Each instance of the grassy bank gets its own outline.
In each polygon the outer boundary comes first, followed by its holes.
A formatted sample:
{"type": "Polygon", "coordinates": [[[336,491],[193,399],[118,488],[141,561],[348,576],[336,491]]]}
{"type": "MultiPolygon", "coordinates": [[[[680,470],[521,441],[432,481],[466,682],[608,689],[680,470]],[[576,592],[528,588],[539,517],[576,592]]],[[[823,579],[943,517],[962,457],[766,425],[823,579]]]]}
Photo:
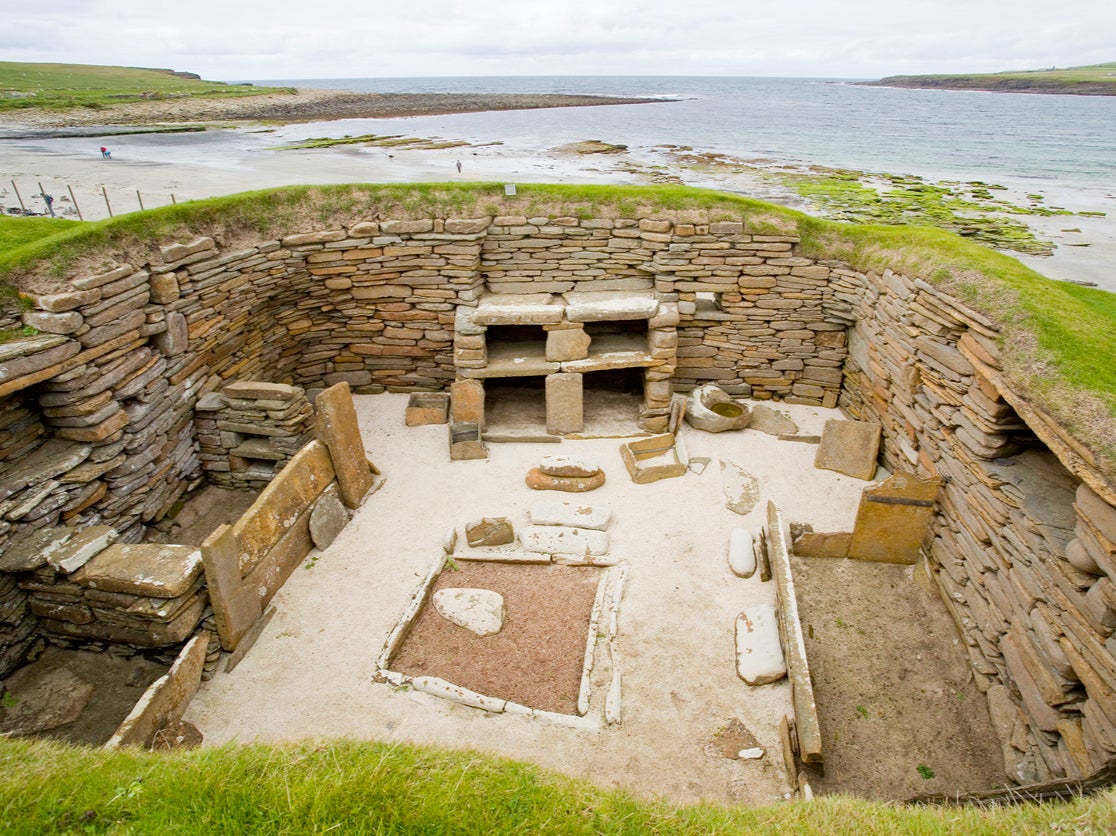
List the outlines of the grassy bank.
{"type": "Polygon", "coordinates": [[[0,742],[0,817],[8,834],[96,833],[175,834],[249,833],[444,834],[807,834],[875,833],[965,834],[1109,833],[1116,829],[1116,798],[1110,793],[1075,801],[999,808],[902,806],[835,797],[756,808],[709,805],[679,806],[598,787],[538,768],[474,753],[395,744],[344,742],[216,748],[162,754],[134,751],[108,753],[50,742],[14,740],[0,742]]]}
{"type": "Polygon", "coordinates": [[[0,62],[0,112],[32,107],[53,110],[64,110],[74,108],[100,108],[108,105],[155,99],[196,97],[205,98],[241,97],[283,91],[288,89],[255,87],[251,85],[233,85],[180,76],[166,70],[91,65],[0,62]]]}
{"type": "Polygon", "coordinates": [[[802,253],[817,258],[841,259],[861,270],[891,269],[928,281],[954,294],[1001,326],[1006,375],[1016,389],[1055,416],[1095,453],[1112,482],[1116,483],[1116,343],[1116,294],[1048,280],[1013,259],[948,232],[920,227],[855,225],[821,220],[785,208],[719,192],[676,186],[598,186],[520,185],[517,196],[507,198],[498,184],[394,184],[302,187],[248,193],[181,204],[76,227],[0,256],[0,279],[15,288],[43,290],[66,276],[103,268],[122,260],[137,264],[158,257],[157,244],[210,234],[230,248],[299,231],[332,228],[368,218],[467,217],[502,214],[556,217],[651,217],[690,221],[745,220],[751,232],[800,236],[802,253]]]}
{"type": "Polygon", "coordinates": [[[991,74],[905,75],[886,77],[871,85],[933,89],[976,90],[1009,92],[1073,94],[1078,95],[1116,95],[1116,62],[1076,67],[1040,69],[1023,71],[1008,71],[991,74]]]}

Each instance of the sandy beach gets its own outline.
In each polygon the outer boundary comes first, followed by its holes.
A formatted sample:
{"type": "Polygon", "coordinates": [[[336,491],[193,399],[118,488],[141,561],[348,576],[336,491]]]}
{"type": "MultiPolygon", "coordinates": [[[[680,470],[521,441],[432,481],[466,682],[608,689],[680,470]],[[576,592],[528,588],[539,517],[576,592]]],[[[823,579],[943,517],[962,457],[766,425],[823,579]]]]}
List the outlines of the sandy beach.
{"type": "MultiPolygon", "coordinates": [[[[637,99],[521,94],[362,94],[306,89],[295,95],[275,94],[240,100],[156,101],[60,115],[28,111],[0,117],[0,208],[45,213],[42,191],[55,196],[55,211],[66,217],[92,220],[183,201],[287,185],[386,182],[614,183],[619,184],[679,183],[722,190],[818,212],[781,182],[776,171],[787,166],[779,160],[756,161],[756,165],[694,163],[701,149],[685,156],[662,146],[630,147],[615,153],[578,154],[543,140],[530,146],[471,142],[467,136],[429,135],[406,117],[543,107],[642,106],[637,99]],[[396,134],[408,129],[445,147],[345,145],[310,149],[286,149],[282,146],[312,138],[396,134]],[[141,125],[161,129],[203,124],[207,130],[188,133],[143,133],[141,125]],[[108,147],[112,158],[103,159],[99,147],[108,147]]],[[[1088,284],[1116,292],[1116,192],[1100,188],[1088,192],[1021,181],[1005,183],[1004,198],[1025,205],[1028,194],[1042,193],[1046,205],[1067,207],[1075,215],[1019,216],[1042,238],[1055,244],[1053,256],[1021,256],[1021,261],[1049,278],[1088,284]]]]}

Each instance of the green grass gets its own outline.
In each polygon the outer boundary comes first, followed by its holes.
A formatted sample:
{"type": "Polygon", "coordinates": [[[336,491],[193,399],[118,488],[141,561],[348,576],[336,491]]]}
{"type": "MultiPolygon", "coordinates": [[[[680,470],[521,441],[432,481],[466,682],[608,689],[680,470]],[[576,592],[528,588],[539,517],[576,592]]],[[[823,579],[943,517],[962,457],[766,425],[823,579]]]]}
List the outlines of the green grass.
{"type": "Polygon", "coordinates": [[[249,85],[233,85],[180,77],[166,71],[127,67],[68,64],[0,62],[0,112],[30,107],[58,110],[80,107],[97,108],[113,104],[153,99],[192,97],[206,98],[247,96],[275,92],[292,92],[290,88],[266,88],[249,85]]]}
{"type": "Polygon", "coordinates": [[[25,217],[0,215],[0,255],[19,247],[24,246],[72,228],[81,226],[81,222],[47,217],[25,217]]]}
{"type": "Polygon", "coordinates": [[[892,270],[929,282],[949,292],[999,324],[1002,330],[1005,374],[1014,389],[1049,412],[1095,453],[1102,469],[1116,482],[1116,319],[1116,294],[1048,280],[1015,260],[952,233],[924,227],[849,224],[823,220],[771,204],[714,191],[675,186],[519,185],[517,197],[506,197],[500,184],[365,184],[299,187],[246,193],[176,205],[82,225],[0,255],[0,283],[27,289],[37,282],[108,267],[122,260],[137,264],[158,257],[157,244],[211,234],[228,243],[336,227],[370,218],[474,217],[500,214],[554,217],[668,218],[683,222],[745,221],[753,234],[799,235],[803,255],[825,259],[840,259],[861,270],[892,270]]]}
{"type": "Polygon", "coordinates": [[[918,87],[929,87],[953,89],[998,90],[1013,92],[1034,92],[1100,95],[1116,95],[1116,62],[1065,68],[1053,68],[1018,71],[1007,71],[989,74],[943,74],[900,76],[892,76],[873,83],[893,86],[918,87]]]}
{"type": "Polygon", "coordinates": [[[754,808],[708,804],[681,806],[602,788],[531,766],[474,753],[396,744],[344,742],[233,746],[160,754],[133,750],[110,753],[44,741],[0,740],[0,816],[5,834],[104,833],[163,834],[267,833],[422,834],[751,834],[967,834],[1109,833],[1116,827],[1116,798],[1110,793],[1074,801],[1005,807],[904,806],[833,797],[754,808]]]}

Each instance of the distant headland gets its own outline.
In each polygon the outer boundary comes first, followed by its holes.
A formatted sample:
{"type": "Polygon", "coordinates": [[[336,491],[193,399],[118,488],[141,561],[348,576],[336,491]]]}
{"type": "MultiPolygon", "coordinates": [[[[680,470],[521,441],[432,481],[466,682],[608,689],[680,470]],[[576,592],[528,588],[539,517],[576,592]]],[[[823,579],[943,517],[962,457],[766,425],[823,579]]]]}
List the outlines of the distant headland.
{"type": "Polygon", "coordinates": [[[899,75],[863,83],[867,85],[910,88],[1053,94],[1096,95],[1116,95],[1116,62],[1066,68],[1054,68],[981,74],[899,75]]]}

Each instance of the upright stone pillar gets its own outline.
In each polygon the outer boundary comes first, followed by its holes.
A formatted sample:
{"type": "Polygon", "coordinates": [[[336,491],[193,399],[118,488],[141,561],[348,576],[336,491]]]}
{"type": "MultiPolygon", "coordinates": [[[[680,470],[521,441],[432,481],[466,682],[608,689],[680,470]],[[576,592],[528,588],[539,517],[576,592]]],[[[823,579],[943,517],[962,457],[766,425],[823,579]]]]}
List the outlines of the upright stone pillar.
{"type": "Polygon", "coordinates": [[[583,375],[578,373],[557,373],[546,376],[545,387],[547,432],[553,434],[563,434],[582,431],[584,426],[583,411],[583,375]]]}

